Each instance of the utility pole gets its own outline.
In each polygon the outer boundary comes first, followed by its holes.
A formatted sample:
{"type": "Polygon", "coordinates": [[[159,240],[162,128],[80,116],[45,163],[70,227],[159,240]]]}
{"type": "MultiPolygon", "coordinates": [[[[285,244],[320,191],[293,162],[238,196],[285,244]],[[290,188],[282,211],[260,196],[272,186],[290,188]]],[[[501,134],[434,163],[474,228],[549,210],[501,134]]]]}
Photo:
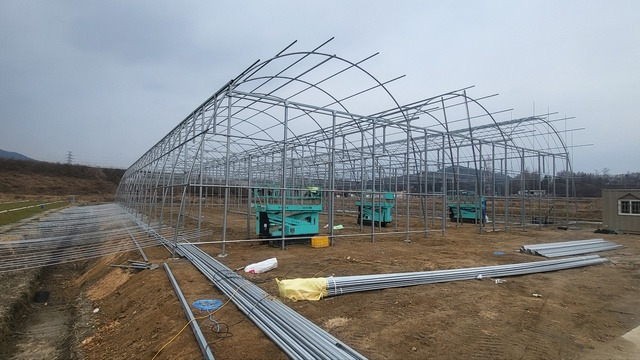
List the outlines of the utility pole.
{"type": "Polygon", "coordinates": [[[71,165],[69,164],[73,164],[72,163],[73,156],[71,151],[68,151],[67,156],[67,160],[66,164],[71,165]]]}

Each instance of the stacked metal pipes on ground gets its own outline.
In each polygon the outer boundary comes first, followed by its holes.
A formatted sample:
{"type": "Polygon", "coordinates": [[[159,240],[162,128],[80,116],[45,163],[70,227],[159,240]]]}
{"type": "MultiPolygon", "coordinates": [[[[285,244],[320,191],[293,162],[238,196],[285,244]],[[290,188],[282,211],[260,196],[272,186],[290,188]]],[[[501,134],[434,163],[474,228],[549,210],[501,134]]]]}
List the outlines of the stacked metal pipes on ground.
{"type": "Polygon", "coordinates": [[[601,238],[597,238],[595,239],[583,240],[549,243],[545,244],[525,245],[520,248],[521,252],[552,258],[552,257],[569,256],[617,249],[623,247],[622,245],[607,241],[601,238]]]}
{"type": "Polygon", "coordinates": [[[143,270],[147,269],[152,270],[158,268],[158,265],[144,261],[140,261],[128,260],[128,264],[126,265],[114,264],[110,266],[115,267],[130,269],[143,270]]]}
{"type": "Polygon", "coordinates": [[[11,230],[9,234],[12,236],[19,236],[25,239],[62,236],[73,234],[91,232],[95,231],[97,225],[102,231],[106,227],[113,228],[106,224],[117,223],[120,228],[120,221],[129,219],[129,215],[119,207],[113,204],[104,204],[102,205],[82,206],[65,208],[47,215],[39,215],[38,221],[27,222],[11,230]]]}
{"type": "Polygon", "coordinates": [[[477,279],[478,278],[496,278],[553,271],[561,270],[605,263],[607,259],[595,255],[581,257],[514,264],[435,271],[399,273],[352,276],[332,277],[327,277],[327,296],[333,296],[357,292],[435,283],[477,279]]]}
{"type": "Polygon", "coordinates": [[[365,357],[305,318],[277,300],[272,300],[267,293],[193,245],[180,244],[179,253],[188,259],[211,281],[234,302],[237,307],[248,317],[275,343],[292,359],[365,359],[365,357]]]}
{"type": "Polygon", "coordinates": [[[47,266],[99,257],[110,254],[137,250],[141,252],[143,247],[154,246],[158,245],[157,240],[148,236],[146,232],[140,229],[131,222],[131,216],[118,206],[114,204],[76,207],[63,209],[35,222],[27,223],[0,236],[0,272],[47,266]]]}

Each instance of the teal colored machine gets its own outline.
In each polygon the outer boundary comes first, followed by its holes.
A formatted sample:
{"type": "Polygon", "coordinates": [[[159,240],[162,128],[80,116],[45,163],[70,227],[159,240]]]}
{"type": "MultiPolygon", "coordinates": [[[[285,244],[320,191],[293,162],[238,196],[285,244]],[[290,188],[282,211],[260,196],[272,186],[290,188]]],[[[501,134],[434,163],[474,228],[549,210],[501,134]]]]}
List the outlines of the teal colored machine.
{"type": "Polygon", "coordinates": [[[356,206],[358,209],[358,218],[357,223],[369,224],[373,221],[380,224],[382,227],[386,227],[388,223],[392,223],[392,217],[391,212],[395,204],[395,197],[393,193],[388,192],[383,194],[382,198],[380,202],[375,202],[373,197],[371,201],[356,201],[356,206]]]}
{"type": "Polygon", "coordinates": [[[319,233],[319,214],[322,210],[322,199],[320,189],[311,186],[304,189],[287,189],[285,201],[285,217],[283,222],[282,216],[283,209],[281,191],[273,186],[264,185],[254,188],[254,209],[256,216],[256,234],[261,238],[275,238],[284,236],[286,237],[313,236],[319,233]]]}
{"type": "Polygon", "coordinates": [[[472,192],[462,191],[458,194],[453,194],[448,196],[447,200],[449,212],[449,217],[451,221],[470,222],[476,223],[481,221],[482,223],[486,222],[486,200],[484,196],[479,196],[472,192]]]}

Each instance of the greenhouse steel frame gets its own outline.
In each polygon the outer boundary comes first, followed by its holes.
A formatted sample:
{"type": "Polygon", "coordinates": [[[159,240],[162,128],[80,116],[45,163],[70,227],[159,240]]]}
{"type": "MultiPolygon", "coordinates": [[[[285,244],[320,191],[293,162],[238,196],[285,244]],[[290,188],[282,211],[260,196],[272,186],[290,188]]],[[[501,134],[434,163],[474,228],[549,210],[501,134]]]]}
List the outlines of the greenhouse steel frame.
{"type": "MultiPolygon", "coordinates": [[[[262,183],[279,190],[283,220],[287,215],[285,206],[298,200],[287,197],[287,189],[304,190],[311,185],[320,189],[323,201],[322,232],[330,237],[332,244],[342,236],[363,236],[375,241],[381,234],[394,234],[408,241],[435,231],[445,234],[448,220],[447,197],[467,190],[487,200],[486,213],[477,225],[480,232],[489,227],[493,230],[569,221],[572,170],[568,148],[555,123],[564,120],[551,113],[508,120],[509,110],[491,111],[482,104],[496,95],[473,98],[468,94],[473,87],[458,89],[401,105],[390,89],[404,76],[382,81],[362,67],[378,54],[354,62],[324,51],[331,39],[310,51],[295,51],[295,41],[267,61],[257,61],[213,94],[135,162],[126,172],[118,187],[117,202],[137,218],[160,233],[169,234],[175,243],[192,240],[220,243],[223,256],[229,243],[262,240],[255,233],[252,189],[262,183]],[[339,219],[355,218],[355,200],[382,199],[388,192],[395,195],[392,226],[383,229],[374,221],[351,224],[355,231],[338,233],[334,227],[339,219]]],[[[283,248],[290,239],[283,233],[277,241],[283,248]]]]}

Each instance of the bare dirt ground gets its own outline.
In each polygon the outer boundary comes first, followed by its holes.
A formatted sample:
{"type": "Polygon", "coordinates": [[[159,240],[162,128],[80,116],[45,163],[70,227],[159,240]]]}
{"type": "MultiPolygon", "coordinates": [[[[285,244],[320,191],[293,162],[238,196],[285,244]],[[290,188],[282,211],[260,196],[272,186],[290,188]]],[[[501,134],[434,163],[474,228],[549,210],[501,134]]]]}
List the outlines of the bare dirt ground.
{"type": "MultiPolygon", "coordinates": [[[[315,302],[280,300],[371,359],[585,359],[638,359],[638,347],[621,336],[640,325],[640,237],[632,235],[603,235],[607,239],[625,245],[625,248],[600,254],[612,260],[608,264],[558,272],[506,278],[506,283],[497,284],[490,279],[437,284],[344,295],[315,302]]],[[[307,244],[290,245],[284,250],[257,243],[228,244],[228,257],[218,259],[232,269],[272,257],[278,257],[279,267],[266,274],[242,274],[274,296],[278,295],[275,279],[434,270],[535,261],[544,258],[518,253],[516,249],[525,244],[594,238],[593,228],[564,231],[550,228],[479,234],[476,225],[464,225],[460,228],[449,228],[445,237],[433,232],[425,239],[423,235],[413,235],[411,244],[394,235],[377,235],[374,244],[365,238],[342,238],[329,248],[312,248],[307,244]],[[494,255],[499,250],[505,255],[494,255]]],[[[87,266],[84,275],[73,281],[84,290],[90,308],[100,308],[98,313],[87,312],[78,322],[87,322],[85,334],[78,337],[82,356],[88,359],[114,359],[151,358],[164,346],[156,359],[190,359],[202,357],[189,327],[172,341],[187,321],[163,269],[134,272],[108,267],[111,263],[125,263],[127,258],[139,259],[139,254],[132,253],[104,259],[87,266]]],[[[213,323],[205,319],[198,320],[216,359],[286,359],[285,355],[230,302],[215,314],[215,320],[228,326],[228,333],[221,334],[212,330],[213,323]]],[[[185,260],[173,260],[164,248],[150,248],[145,251],[153,263],[168,262],[188,301],[226,298],[185,260]]],[[[204,245],[204,249],[214,257],[220,253],[220,245],[204,245]]]]}
{"type": "MultiPolygon", "coordinates": [[[[258,243],[227,244],[228,257],[217,259],[232,269],[272,257],[278,258],[279,267],[265,274],[241,274],[274,296],[278,296],[275,278],[317,277],[446,269],[536,261],[543,258],[516,252],[521,245],[601,237],[622,244],[625,248],[599,254],[611,260],[608,264],[557,272],[505,278],[506,282],[497,284],[491,279],[436,284],[344,295],[313,302],[280,300],[367,357],[375,359],[639,359],[639,349],[631,340],[635,333],[626,334],[640,325],[640,236],[592,234],[596,226],[564,231],[553,228],[531,228],[479,234],[477,225],[465,224],[460,227],[450,226],[443,238],[438,229],[428,234],[412,234],[410,243],[403,242],[404,235],[378,234],[372,243],[369,236],[338,238],[334,246],[314,249],[308,244],[288,245],[285,250],[258,243]]],[[[15,322],[0,358],[153,359],[198,359],[201,354],[190,328],[183,329],[188,321],[163,269],[134,271],[110,267],[114,264],[125,264],[128,259],[141,260],[140,254],[132,252],[42,270],[42,285],[52,293],[48,305],[30,303],[28,294],[22,300],[26,309],[15,322]],[[30,336],[39,332],[53,334],[48,341],[30,336]],[[51,324],[47,331],[37,327],[40,323],[51,324]],[[51,342],[59,345],[51,350],[51,342]]],[[[216,333],[214,324],[207,319],[197,320],[216,359],[287,359],[286,355],[230,302],[213,315],[223,331],[216,333]]],[[[188,262],[182,259],[173,259],[164,247],[144,249],[151,262],[169,264],[188,302],[204,299],[228,299],[188,262]]],[[[229,236],[240,239],[246,232],[246,217],[230,215],[229,236]]],[[[336,219],[346,227],[339,234],[360,232],[353,219],[346,215],[336,219]]],[[[201,246],[214,257],[222,251],[219,244],[201,246]]],[[[3,281],[3,292],[11,292],[11,281],[3,281]]],[[[214,229],[214,237],[219,236],[219,229],[214,229]]]]}
{"type": "MultiPolygon", "coordinates": [[[[14,322],[13,327],[2,343],[3,353],[0,357],[15,360],[44,359],[70,359],[73,344],[71,332],[75,318],[75,305],[73,300],[77,295],[78,288],[70,287],[65,276],[75,273],[75,264],[65,265],[46,268],[42,270],[34,288],[53,290],[46,301],[38,302],[33,302],[33,290],[21,303],[22,308],[14,322]]],[[[15,290],[3,285],[3,290],[10,294],[15,290]]],[[[12,285],[9,280],[6,285],[12,285]]]]}

